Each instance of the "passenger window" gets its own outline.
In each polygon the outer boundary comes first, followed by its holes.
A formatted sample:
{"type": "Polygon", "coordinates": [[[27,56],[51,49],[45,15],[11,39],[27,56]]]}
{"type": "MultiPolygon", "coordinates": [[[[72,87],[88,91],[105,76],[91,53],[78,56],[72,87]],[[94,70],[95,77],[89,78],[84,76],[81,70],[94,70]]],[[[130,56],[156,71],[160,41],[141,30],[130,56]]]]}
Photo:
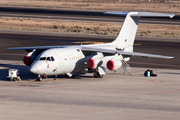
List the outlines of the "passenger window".
{"type": "Polygon", "coordinates": [[[53,59],[55,58],[51,56],[51,60],[54,61],[56,61],[53,59]]]}
{"type": "Polygon", "coordinates": [[[41,61],[46,60],[46,57],[41,57],[39,60],[41,61]]]}
{"type": "Polygon", "coordinates": [[[51,61],[51,58],[49,57],[47,57],[46,61],[51,61]]]}

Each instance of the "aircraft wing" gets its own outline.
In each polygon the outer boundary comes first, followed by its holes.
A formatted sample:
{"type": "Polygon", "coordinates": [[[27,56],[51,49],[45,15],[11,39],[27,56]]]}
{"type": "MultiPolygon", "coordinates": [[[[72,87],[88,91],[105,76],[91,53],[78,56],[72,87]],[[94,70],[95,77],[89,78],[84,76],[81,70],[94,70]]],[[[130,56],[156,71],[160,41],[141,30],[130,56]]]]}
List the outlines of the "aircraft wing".
{"type": "Polygon", "coordinates": [[[101,48],[91,47],[87,47],[83,46],[85,47],[82,46],[82,51],[89,51],[100,52],[105,53],[120,54],[130,56],[138,56],[148,58],[152,57],[157,58],[171,59],[175,57],[167,56],[157,55],[153,54],[149,54],[136,52],[129,52],[120,50],[116,50],[101,48]]]}
{"type": "Polygon", "coordinates": [[[120,50],[100,48],[95,47],[79,46],[38,46],[36,47],[21,47],[11,48],[7,48],[7,50],[24,50],[28,51],[37,50],[43,50],[57,48],[73,47],[75,47],[79,48],[83,51],[101,52],[104,53],[119,54],[130,56],[137,56],[149,58],[151,57],[158,58],[170,59],[175,58],[170,56],[166,56],[151,54],[144,53],[134,52],[129,52],[120,50]]]}

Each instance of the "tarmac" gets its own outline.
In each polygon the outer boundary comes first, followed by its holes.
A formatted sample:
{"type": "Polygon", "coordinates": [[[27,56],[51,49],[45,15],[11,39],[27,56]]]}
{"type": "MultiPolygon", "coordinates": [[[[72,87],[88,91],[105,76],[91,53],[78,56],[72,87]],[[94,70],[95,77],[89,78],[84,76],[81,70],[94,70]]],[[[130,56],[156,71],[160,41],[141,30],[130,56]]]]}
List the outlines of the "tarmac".
{"type": "Polygon", "coordinates": [[[33,75],[29,72],[28,67],[23,64],[22,61],[0,60],[0,120],[39,120],[41,119],[46,120],[113,120],[170,120],[179,120],[180,116],[180,70],[176,70],[155,68],[144,68],[132,67],[131,72],[132,76],[123,75],[123,69],[121,68],[115,73],[111,71],[107,71],[107,74],[102,78],[94,78],[91,72],[84,75],[79,75],[72,78],[65,78],[59,75],[55,82],[53,77],[45,78],[40,82],[35,82],[36,75],[33,75]],[[15,69],[19,69],[22,76],[22,81],[8,81],[6,77],[8,73],[8,69],[15,69]],[[148,69],[152,69],[155,74],[157,74],[157,77],[145,77],[144,72],[148,69]]]}

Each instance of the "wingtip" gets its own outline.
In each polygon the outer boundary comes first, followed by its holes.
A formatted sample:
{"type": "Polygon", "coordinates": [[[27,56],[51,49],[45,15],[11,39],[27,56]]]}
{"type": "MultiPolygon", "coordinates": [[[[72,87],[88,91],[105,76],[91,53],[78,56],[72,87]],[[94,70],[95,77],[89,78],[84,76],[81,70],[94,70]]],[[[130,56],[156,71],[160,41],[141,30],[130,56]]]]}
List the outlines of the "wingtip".
{"type": "Polygon", "coordinates": [[[170,57],[167,59],[173,59],[175,57],[170,57]]]}
{"type": "Polygon", "coordinates": [[[173,14],[169,16],[171,17],[169,18],[173,18],[175,15],[175,14],[173,14]]]}
{"type": "Polygon", "coordinates": [[[11,50],[11,48],[6,48],[6,50],[11,50]]]}

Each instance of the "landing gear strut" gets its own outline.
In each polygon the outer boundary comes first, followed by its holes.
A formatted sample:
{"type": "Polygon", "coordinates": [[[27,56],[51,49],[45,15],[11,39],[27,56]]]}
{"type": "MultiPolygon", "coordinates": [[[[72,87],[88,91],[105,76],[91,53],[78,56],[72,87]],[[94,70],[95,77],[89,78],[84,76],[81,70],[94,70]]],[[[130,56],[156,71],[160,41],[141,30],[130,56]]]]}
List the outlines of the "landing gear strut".
{"type": "Polygon", "coordinates": [[[62,76],[67,77],[69,78],[73,76],[73,74],[69,73],[67,73],[62,76]]]}
{"type": "Polygon", "coordinates": [[[104,76],[100,74],[98,70],[95,69],[93,70],[94,78],[102,78],[104,76]]]}
{"type": "Polygon", "coordinates": [[[57,75],[54,76],[54,80],[56,83],[56,79],[57,75]]]}

